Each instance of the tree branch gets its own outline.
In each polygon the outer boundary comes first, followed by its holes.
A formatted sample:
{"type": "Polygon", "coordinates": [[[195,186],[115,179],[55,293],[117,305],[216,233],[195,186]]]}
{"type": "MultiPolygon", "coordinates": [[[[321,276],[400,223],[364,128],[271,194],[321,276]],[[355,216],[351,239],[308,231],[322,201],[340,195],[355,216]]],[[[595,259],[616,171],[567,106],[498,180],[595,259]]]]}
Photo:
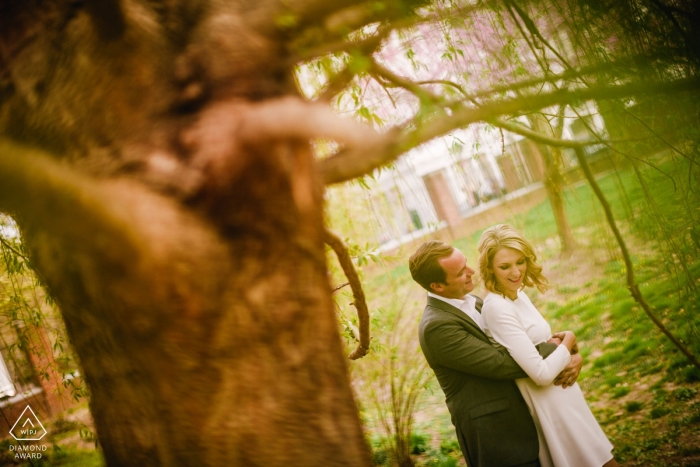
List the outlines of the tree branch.
{"type": "Polygon", "coordinates": [[[568,69],[572,70],[574,69],[562,55],[545,39],[533,21],[521,7],[517,4],[515,0],[506,0],[506,3],[510,5],[519,15],[529,32],[536,37],[555,54],[555,55],[568,69]]]}
{"type": "Polygon", "coordinates": [[[25,255],[23,254],[12,245],[4,238],[0,235],[0,243],[17,256],[23,259],[28,262],[29,262],[29,258],[25,255]]]}
{"type": "Polygon", "coordinates": [[[368,354],[370,343],[369,314],[365,297],[359,277],[346,246],[342,240],[335,234],[326,229],[324,237],[324,242],[330,246],[335,253],[352,289],[354,301],[354,305],[357,309],[359,324],[359,342],[358,347],[348,356],[352,360],[356,360],[368,354]]]}
{"type": "Polygon", "coordinates": [[[544,76],[492,87],[488,89],[469,93],[461,85],[448,80],[428,80],[416,82],[415,84],[442,84],[454,87],[462,93],[467,101],[471,101],[482,98],[487,98],[495,94],[500,94],[512,91],[516,91],[548,83],[553,83],[585,77],[589,75],[611,71],[617,71],[616,76],[625,76],[625,73],[620,72],[626,68],[629,69],[627,74],[635,73],[639,74],[640,70],[633,68],[639,66],[640,62],[666,58],[660,52],[658,55],[652,54],[639,55],[625,59],[601,64],[582,67],[578,69],[568,69],[558,74],[548,74],[544,76]]]}
{"type": "Polygon", "coordinates": [[[348,281],[337,286],[332,289],[332,293],[334,293],[339,290],[351,284],[348,281]]]}
{"type": "Polygon", "coordinates": [[[356,75],[347,67],[346,67],[329,78],[327,83],[323,89],[321,89],[318,95],[313,101],[319,102],[328,103],[336,96],[347,88],[356,75]]]}
{"type": "Polygon", "coordinates": [[[547,136],[543,134],[532,130],[523,125],[513,122],[509,122],[499,119],[488,119],[486,122],[500,128],[520,135],[539,143],[555,147],[562,147],[571,148],[582,147],[599,144],[603,143],[598,140],[580,141],[566,140],[547,136]]]}
{"type": "MultiPolygon", "coordinates": [[[[181,261],[194,264],[222,254],[222,243],[214,232],[195,214],[181,208],[177,202],[153,192],[139,183],[120,179],[94,180],[57,162],[46,153],[0,138],[0,211],[8,212],[24,227],[30,227],[34,235],[44,235],[55,240],[63,248],[69,248],[76,267],[86,267],[85,277],[98,282],[95,272],[111,278],[114,273],[137,284],[137,289],[148,288],[151,298],[166,292],[167,284],[153,272],[175,258],[181,261]],[[188,229],[174,229],[175,225],[186,225],[188,229]]],[[[43,251],[43,256],[32,255],[32,262],[48,261],[47,251],[43,251]]],[[[189,281],[197,281],[188,276],[189,281]]]]}
{"type": "Polygon", "coordinates": [[[253,142],[259,140],[295,138],[300,139],[327,138],[351,146],[364,146],[380,139],[379,135],[369,126],[359,124],[355,120],[348,118],[341,118],[326,105],[319,103],[312,103],[293,97],[285,97],[280,99],[268,100],[253,106],[246,112],[243,122],[238,130],[238,135],[243,142],[253,142]]]}
{"type": "Polygon", "coordinates": [[[79,213],[89,211],[101,215],[106,225],[123,228],[123,224],[110,217],[100,202],[102,197],[100,185],[57,163],[48,155],[38,150],[21,145],[5,139],[0,139],[0,210],[18,215],[23,221],[36,222],[50,220],[55,229],[68,228],[72,230],[68,224],[74,222],[79,213]],[[65,226],[56,223],[65,218],[65,226]]]}
{"type": "Polygon", "coordinates": [[[393,31],[410,28],[422,23],[443,21],[447,18],[453,18],[466,15],[485,8],[487,3],[483,1],[457,8],[439,10],[434,13],[421,16],[420,14],[406,16],[405,8],[386,1],[380,11],[372,3],[353,0],[344,4],[336,4],[326,1],[320,1],[316,7],[310,7],[311,1],[304,6],[288,12],[296,21],[309,29],[300,29],[296,35],[300,40],[291,42],[290,50],[296,54],[289,62],[294,63],[300,60],[310,60],[331,53],[346,51],[356,48],[370,47],[375,48],[393,31]],[[358,31],[365,25],[382,22],[382,28],[373,36],[359,42],[342,39],[350,32],[358,31]],[[300,45],[307,36],[313,37],[313,42],[305,47],[300,45]],[[320,18],[323,13],[326,18],[320,18]]]}
{"type": "Polygon", "coordinates": [[[421,102],[439,102],[441,99],[436,95],[420,87],[419,83],[416,83],[408,79],[397,75],[388,69],[379,64],[375,61],[371,59],[371,64],[370,73],[378,76],[394,84],[407,90],[415,95],[421,102]]]}
{"type": "Polygon", "coordinates": [[[502,115],[513,115],[527,111],[532,111],[558,104],[572,104],[591,99],[607,99],[620,98],[649,93],[655,94],[680,92],[700,89],[700,77],[692,77],[672,82],[641,83],[637,82],[614,86],[593,86],[572,90],[557,90],[549,93],[528,95],[485,104],[479,107],[467,107],[463,105],[453,105],[450,113],[445,113],[425,123],[413,121],[386,134],[371,148],[363,147],[362,151],[344,150],[319,162],[319,168],[325,184],[340,183],[369,173],[374,169],[391,162],[405,152],[426,142],[455,130],[480,121],[486,122],[502,115]],[[417,129],[410,131],[406,131],[412,126],[417,129]]]}

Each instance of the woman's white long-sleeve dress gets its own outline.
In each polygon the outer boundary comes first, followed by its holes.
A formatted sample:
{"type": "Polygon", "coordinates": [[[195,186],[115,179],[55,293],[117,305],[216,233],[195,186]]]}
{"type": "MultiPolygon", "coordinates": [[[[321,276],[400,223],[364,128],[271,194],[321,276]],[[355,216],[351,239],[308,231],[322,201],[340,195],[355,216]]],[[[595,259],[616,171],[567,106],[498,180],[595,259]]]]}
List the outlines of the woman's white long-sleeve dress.
{"type": "Polygon", "coordinates": [[[504,346],[513,358],[530,377],[515,381],[528,405],[536,426],[540,443],[540,461],[543,467],[600,467],[612,458],[611,451],[613,447],[605,435],[588,407],[578,384],[565,389],[552,384],[554,379],[570,362],[570,356],[567,348],[561,344],[546,360],[541,357],[535,346],[551,338],[551,328],[524,293],[519,291],[516,301],[491,292],[485,299],[482,308],[484,330],[494,343],[504,346]]]}

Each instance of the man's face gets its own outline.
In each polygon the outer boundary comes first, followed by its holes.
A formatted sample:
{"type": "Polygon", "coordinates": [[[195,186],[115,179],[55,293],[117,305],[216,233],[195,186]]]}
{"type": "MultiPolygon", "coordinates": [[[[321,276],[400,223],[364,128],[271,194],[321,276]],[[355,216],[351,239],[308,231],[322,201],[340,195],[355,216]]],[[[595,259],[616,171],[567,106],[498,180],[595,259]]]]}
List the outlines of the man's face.
{"type": "Polygon", "coordinates": [[[465,257],[461,251],[455,248],[450,256],[439,259],[438,262],[442,267],[446,274],[446,284],[436,283],[432,283],[431,287],[435,293],[443,297],[461,299],[475,288],[472,280],[472,276],[476,271],[467,266],[465,257]]]}

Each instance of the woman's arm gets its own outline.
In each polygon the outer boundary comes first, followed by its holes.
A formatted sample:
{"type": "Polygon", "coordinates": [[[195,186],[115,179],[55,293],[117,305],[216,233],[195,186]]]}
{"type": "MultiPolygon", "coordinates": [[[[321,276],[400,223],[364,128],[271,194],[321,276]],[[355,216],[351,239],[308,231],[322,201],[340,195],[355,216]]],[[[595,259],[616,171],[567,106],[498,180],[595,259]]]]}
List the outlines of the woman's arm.
{"type": "Polygon", "coordinates": [[[576,343],[575,335],[569,331],[562,333],[562,343],[546,360],[540,355],[521,324],[516,315],[516,310],[513,305],[504,301],[498,301],[494,300],[484,305],[482,315],[488,329],[495,340],[506,348],[513,358],[535,383],[542,386],[551,384],[557,376],[570,362],[570,351],[576,343]]]}

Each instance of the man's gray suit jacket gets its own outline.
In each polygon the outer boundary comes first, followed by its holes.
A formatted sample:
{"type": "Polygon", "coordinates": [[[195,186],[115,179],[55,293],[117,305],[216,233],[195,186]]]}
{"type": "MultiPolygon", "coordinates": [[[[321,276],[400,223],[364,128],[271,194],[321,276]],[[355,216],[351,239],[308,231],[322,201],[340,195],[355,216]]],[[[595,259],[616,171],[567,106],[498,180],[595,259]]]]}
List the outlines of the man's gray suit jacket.
{"type": "MultiPolygon", "coordinates": [[[[537,461],[539,448],[536,429],[528,408],[514,380],[528,376],[510,356],[506,349],[494,347],[479,326],[462,311],[439,299],[429,296],[419,327],[419,339],[422,350],[446,397],[446,403],[456,430],[458,441],[469,467],[509,467],[537,461]]],[[[553,344],[543,344],[537,348],[545,358],[557,347],[553,344]]],[[[483,302],[476,296],[478,312],[483,302]]]]}

